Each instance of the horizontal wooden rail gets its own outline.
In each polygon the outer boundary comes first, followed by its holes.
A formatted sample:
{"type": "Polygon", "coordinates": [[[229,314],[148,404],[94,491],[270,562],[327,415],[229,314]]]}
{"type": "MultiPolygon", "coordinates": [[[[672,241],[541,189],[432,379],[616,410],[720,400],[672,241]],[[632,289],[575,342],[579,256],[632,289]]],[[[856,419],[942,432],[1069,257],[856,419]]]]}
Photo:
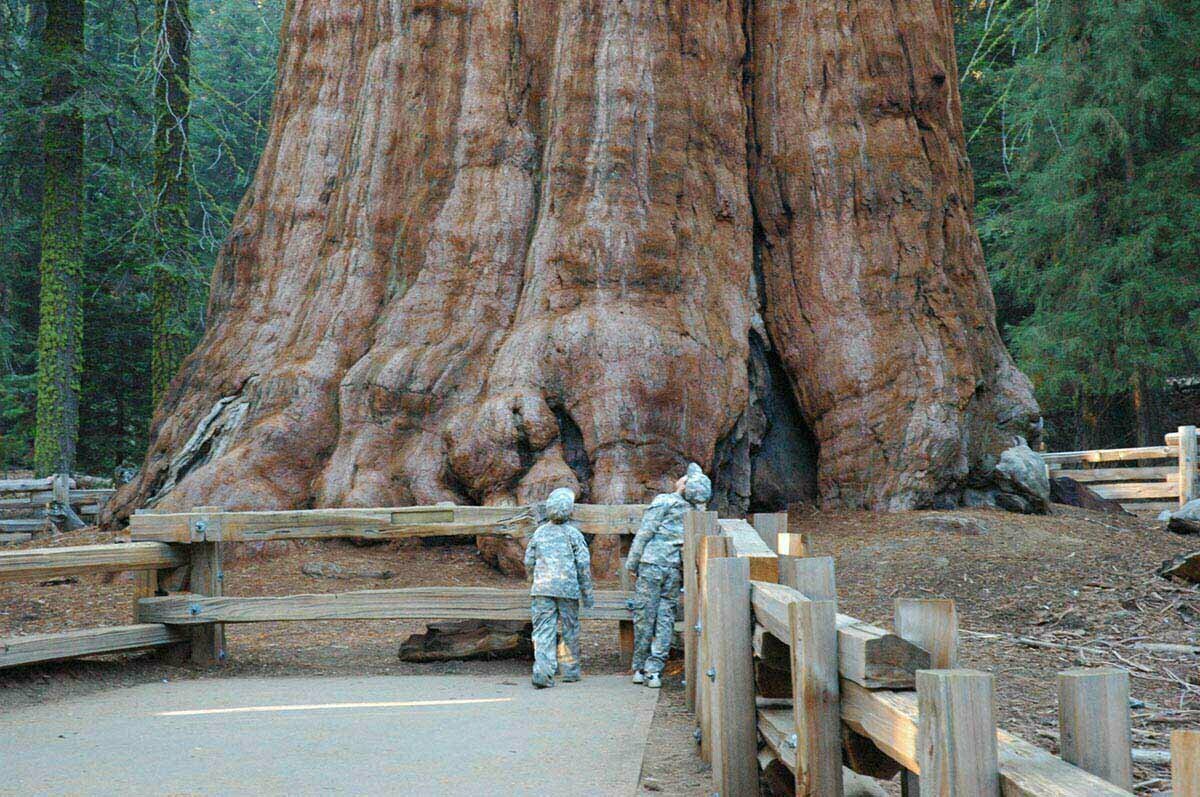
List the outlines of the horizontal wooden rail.
{"type": "MultiPolygon", "coordinates": [[[[341,537],[357,537],[381,539],[468,535],[520,536],[534,531],[537,514],[533,507],[492,507],[428,506],[424,507],[348,508],[278,511],[155,513],[135,514],[130,519],[130,534],[133,539],[169,542],[232,542],[341,537]]],[[[585,534],[630,534],[635,532],[645,506],[576,505],[572,520],[585,534]]]]}
{"type": "Polygon", "coordinates": [[[132,625],[82,630],[59,633],[0,638],[0,668],[70,658],[87,655],[134,650],[162,646],[186,641],[186,635],[180,630],[161,624],[137,624],[132,625]]]}
{"type": "Polygon", "coordinates": [[[1098,495],[1104,498],[1119,500],[1144,499],[1178,498],[1179,488],[1177,482],[1170,482],[1153,482],[1100,483],[1091,485],[1091,489],[1098,495]]]}
{"type": "MultiPolygon", "coordinates": [[[[915,671],[931,666],[928,652],[890,632],[863,622],[853,617],[838,613],[837,620],[839,673],[844,677],[869,688],[898,687],[912,687],[915,671]]],[[[794,590],[782,585],[752,581],[752,606],[756,622],[786,645],[791,633],[787,604],[805,598],[794,590]]]]}
{"type": "MultiPolygon", "coordinates": [[[[1129,797],[1129,792],[1078,768],[1027,741],[1003,731],[997,731],[997,739],[1002,793],[1007,797],[1129,797]]],[[[920,774],[917,753],[918,706],[916,692],[907,691],[869,690],[843,679],[841,683],[843,721],[855,731],[872,739],[878,747],[909,771],[920,774]]]]}
{"type": "Polygon", "coordinates": [[[1163,466],[1098,468],[1090,469],[1074,469],[1052,468],[1050,472],[1051,477],[1067,477],[1082,483],[1103,482],[1158,482],[1165,481],[1178,482],[1178,468],[1172,465],[1163,466]]]}
{"type": "Polygon", "coordinates": [[[1049,465],[1064,463],[1093,462],[1124,461],[1177,458],[1179,454],[1179,447],[1172,445],[1131,448],[1042,453],[1040,457],[1049,465]]]}
{"type": "Polygon", "coordinates": [[[177,548],[163,543],[144,542],[121,544],[105,544],[69,547],[0,551],[0,581],[31,580],[93,572],[112,572],[165,569],[187,564],[188,559],[185,553],[177,548]]]}
{"type": "MultiPolygon", "coordinates": [[[[421,587],[416,588],[270,597],[208,597],[185,593],[141,599],[138,603],[138,621],[180,625],[285,621],[379,619],[476,619],[521,620],[530,618],[530,596],[526,589],[421,587]]],[[[595,608],[580,610],[583,620],[629,620],[633,617],[628,605],[633,592],[597,591],[595,608]]]]}

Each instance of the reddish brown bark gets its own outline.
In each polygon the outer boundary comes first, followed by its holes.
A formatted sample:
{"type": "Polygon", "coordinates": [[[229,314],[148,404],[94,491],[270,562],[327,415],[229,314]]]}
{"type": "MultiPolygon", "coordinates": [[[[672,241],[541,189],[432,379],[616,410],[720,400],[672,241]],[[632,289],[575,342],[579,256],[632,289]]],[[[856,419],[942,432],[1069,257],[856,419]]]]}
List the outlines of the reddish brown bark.
{"type": "Polygon", "coordinates": [[[257,176],[214,273],[208,332],[159,407],[143,474],[114,503],[116,517],[148,501],[170,509],[200,504],[258,508],[421,503],[522,503],[566,484],[594,503],[644,500],[693,459],[714,471],[719,504],[738,510],[815,497],[816,441],[820,444],[820,497],[828,503],[900,508],[955,495],[970,471],[985,481],[992,459],[1037,416],[1027,381],[1015,370],[995,331],[991,298],[971,220],[971,185],[962,142],[948,13],[937,4],[856,3],[834,14],[834,4],[764,3],[700,3],[681,0],[292,1],[287,17],[271,133],[257,176]]]}

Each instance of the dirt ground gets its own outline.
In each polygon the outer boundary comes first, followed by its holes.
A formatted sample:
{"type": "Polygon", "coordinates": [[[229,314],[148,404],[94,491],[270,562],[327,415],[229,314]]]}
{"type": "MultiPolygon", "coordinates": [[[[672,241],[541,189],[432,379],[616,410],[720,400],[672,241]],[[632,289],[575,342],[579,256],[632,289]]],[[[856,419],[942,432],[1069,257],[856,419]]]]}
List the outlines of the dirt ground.
{"type": "MultiPolygon", "coordinates": [[[[1056,672],[1075,666],[1115,665],[1131,671],[1135,748],[1167,749],[1171,729],[1200,726],[1200,658],[1143,649],[1144,642],[1200,645],[1200,588],[1157,578],[1153,571],[1165,558],[1200,548],[1200,540],[1176,536],[1150,521],[1057,507],[1051,517],[1020,516],[986,510],[899,513],[823,512],[793,506],[789,531],[808,534],[811,554],[835,556],[841,611],[889,627],[894,597],[948,597],[956,599],[961,629],[960,664],[996,674],[997,716],[1001,726],[1057,753],[1056,672]]],[[[469,544],[427,546],[413,540],[361,548],[340,542],[272,544],[266,551],[227,552],[225,592],[231,595],[275,595],[432,585],[522,586],[488,567],[469,544]],[[390,580],[313,578],[299,572],[304,562],[333,562],[347,568],[393,570],[390,580]]],[[[407,664],[395,658],[399,642],[425,625],[410,620],[237,625],[227,627],[229,659],[221,668],[228,674],[382,674],[499,672],[526,673],[528,661],[407,664]]],[[[67,581],[0,585],[0,637],[132,622],[131,585],[128,577],[81,576],[67,581]]],[[[0,674],[0,709],[153,680],[197,677],[201,670],[166,665],[150,654],[18,668],[0,674]]],[[[643,770],[644,790],[679,796],[712,794],[711,775],[694,753],[692,726],[676,676],[662,692],[643,770]]],[[[585,672],[619,672],[616,623],[588,623],[583,637],[585,672]]],[[[1137,792],[1149,794],[1169,787],[1168,767],[1136,765],[1137,792]]],[[[105,541],[114,537],[84,530],[23,546],[74,545],[105,541]]]]}

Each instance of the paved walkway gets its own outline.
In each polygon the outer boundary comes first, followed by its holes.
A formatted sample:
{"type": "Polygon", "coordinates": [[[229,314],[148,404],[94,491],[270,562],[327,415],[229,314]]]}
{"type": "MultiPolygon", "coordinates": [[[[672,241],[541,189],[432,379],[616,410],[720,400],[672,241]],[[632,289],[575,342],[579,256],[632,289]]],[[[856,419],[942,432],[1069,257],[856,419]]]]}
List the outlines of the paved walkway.
{"type": "Polygon", "coordinates": [[[518,796],[632,795],[635,791],[657,692],[632,686],[621,676],[599,676],[539,691],[514,676],[383,676],[356,678],[225,678],[150,684],[0,714],[0,794],[27,795],[305,795],[309,794],[518,796]]]}

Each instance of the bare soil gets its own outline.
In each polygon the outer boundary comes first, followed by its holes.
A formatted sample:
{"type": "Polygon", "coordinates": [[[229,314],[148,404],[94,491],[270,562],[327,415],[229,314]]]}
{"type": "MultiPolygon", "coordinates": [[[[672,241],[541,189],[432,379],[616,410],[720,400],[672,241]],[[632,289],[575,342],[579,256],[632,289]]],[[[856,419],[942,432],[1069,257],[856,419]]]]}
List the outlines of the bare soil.
{"type": "MultiPolygon", "coordinates": [[[[1200,645],[1200,588],[1159,578],[1154,571],[1163,560],[1200,547],[1200,540],[1173,535],[1151,521],[1058,507],[1051,516],[1022,516],[984,510],[904,513],[824,512],[793,506],[789,531],[808,534],[811,554],[835,556],[842,611],[879,624],[890,625],[893,598],[949,596],[957,601],[961,629],[960,664],[996,674],[997,717],[1003,727],[1057,753],[1056,672],[1072,667],[1112,665],[1131,671],[1135,748],[1166,749],[1172,729],[1200,726],[1200,658],[1138,648],[1143,642],[1200,645]],[[968,522],[946,525],[947,516],[968,522]]],[[[230,595],[275,595],[432,585],[522,586],[483,563],[472,545],[426,545],[414,540],[360,548],[343,541],[285,544],[227,552],[225,590],[230,595]],[[300,573],[302,564],[315,561],[333,562],[347,569],[389,569],[396,574],[389,580],[316,578],[300,573]]],[[[528,673],[528,661],[407,664],[395,658],[400,641],[425,627],[411,620],[237,625],[227,627],[229,659],[221,668],[228,675],[385,674],[497,672],[528,673]]],[[[68,583],[0,584],[0,637],[132,622],[129,577],[81,576],[68,583]]],[[[0,710],[158,679],[189,678],[212,672],[167,664],[152,655],[112,656],[0,672],[0,710]]],[[[691,721],[675,676],[662,691],[643,768],[644,790],[679,796],[711,794],[711,775],[695,754],[691,721]]],[[[616,623],[587,623],[583,635],[585,672],[619,672],[616,623]]],[[[1139,794],[1169,787],[1168,767],[1136,765],[1139,794]]],[[[31,542],[26,547],[111,541],[115,536],[89,530],[31,542]]]]}

